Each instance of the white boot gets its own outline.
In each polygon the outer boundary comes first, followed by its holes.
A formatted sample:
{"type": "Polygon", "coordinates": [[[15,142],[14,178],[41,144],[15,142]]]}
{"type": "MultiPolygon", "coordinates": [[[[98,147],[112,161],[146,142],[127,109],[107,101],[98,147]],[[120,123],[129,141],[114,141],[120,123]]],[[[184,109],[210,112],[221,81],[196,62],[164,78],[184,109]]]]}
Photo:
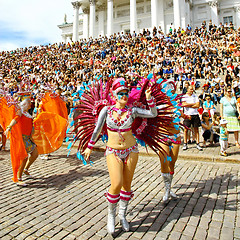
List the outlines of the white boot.
{"type": "Polygon", "coordinates": [[[116,209],[117,203],[112,203],[108,202],[108,214],[107,229],[108,233],[112,235],[115,231],[115,223],[116,209]]]}
{"type": "Polygon", "coordinates": [[[165,193],[162,200],[163,200],[164,204],[165,203],[169,200],[170,196],[170,190],[171,186],[170,175],[169,177],[170,173],[162,173],[163,181],[164,179],[165,189],[165,193]]]}
{"type": "Polygon", "coordinates": [[[170,174],[170,196],[173,198],[177,198],[177,195],[171,190],[171,186],[173,177],[173,174],[170,174]]]}
{"type": "Polygon", "coordinates": [[[127,201],[120,199],[119,204],[119,212],[118,214],[120,221],[123,231],[128,232],[129,230],[129,224],[126,219],[126,216],[128,204],[129,201],[127,201]]]}

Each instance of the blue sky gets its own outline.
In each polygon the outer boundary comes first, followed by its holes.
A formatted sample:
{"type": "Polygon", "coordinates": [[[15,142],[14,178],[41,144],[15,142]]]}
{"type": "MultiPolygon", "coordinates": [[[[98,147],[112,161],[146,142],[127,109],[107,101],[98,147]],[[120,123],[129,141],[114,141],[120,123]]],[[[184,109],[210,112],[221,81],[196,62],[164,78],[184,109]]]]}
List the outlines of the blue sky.
{"type": "Polygon", "coordinates": [[[64,19],[64,14],[67,14],[67,21],[72,23],[73,19],[73,10],[71,0],[0,0],[0,51],[17,49],[23,47],[39,45],[44,45],[49,43],[53,43],[62,41],[61,32],[56,25],[62,24],[64,19]]]}

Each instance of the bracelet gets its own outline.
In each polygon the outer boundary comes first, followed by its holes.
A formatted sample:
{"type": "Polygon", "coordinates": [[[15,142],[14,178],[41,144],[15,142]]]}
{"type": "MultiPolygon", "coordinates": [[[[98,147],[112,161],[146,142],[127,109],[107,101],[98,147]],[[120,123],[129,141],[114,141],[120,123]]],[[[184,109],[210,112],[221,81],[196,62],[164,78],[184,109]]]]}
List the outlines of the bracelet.
{"type": "Polygon", "coordinates": [[[8,126],[5,128],[11,130],[12,127],[8,126]]]}
{"type": "Polygon", "coordinates": [[[153,98],[151,97],[150,99],[146,99],[147,103],[149,104],[153,103],[153,98]]]}
{"type": "Polygon", "coordinates": [[[91,140],[90,140],[87,147],[92,150],[95,144],[95,142],[91,140]]]}
{"type": "Polygon", "coordinates": [[[147,100],[149,99],[146,99],[149,107],[151,108],[155,107],[155,103],[153,97],[150,98],[152,99],[147,100]]]}
{"type": "Polygon", "coordinates": [[[91,151],[93,148],[93,146],[92,146],[88,144],[87,149],[88,147],[91,151]]]}

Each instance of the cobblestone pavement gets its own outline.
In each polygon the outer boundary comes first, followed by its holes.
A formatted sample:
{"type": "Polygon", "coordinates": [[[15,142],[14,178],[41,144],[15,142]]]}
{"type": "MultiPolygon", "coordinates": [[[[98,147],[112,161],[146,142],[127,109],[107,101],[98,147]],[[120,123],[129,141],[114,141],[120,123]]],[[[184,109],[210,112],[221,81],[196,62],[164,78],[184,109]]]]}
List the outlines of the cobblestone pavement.
{"type": "MultiPolygon", "coordinates": [[[[74,148],[71,155],[66,159],[67,149],[63,147],[51,155],[51,159],[47,160],[37,159],[31,170],[34,179],[26,179],[29,187],[21,188],[11,181],[12,174],[10,166],[10,151],[0,152],[0,240],[15,239],[57,239],[111,239],[106,230],[107,203],[103,194],[109,186],[109,181],[105,158],[102,152],[94,152],[92,158],[94,165],[85,166],[75,157],[74,148]]],[[[164,190],[163,180],[160,175],[159,159],[152,157],[140,156],[133,182],[134,198],[131,200],[127,218],[131,223],[131,231],[126,233],[122,231],[118,223],[116,227],[115,239],[174,239],[224,239],[240,239],[240,208],[239,204],[240,196],[240,165],[232,163],[218,163],[197,161],[178,161],[176,165],[176,173],[173,180],[173,189],[179,197],[176,201],[170,201],[165,207],[161,202],[164,190]]]]}

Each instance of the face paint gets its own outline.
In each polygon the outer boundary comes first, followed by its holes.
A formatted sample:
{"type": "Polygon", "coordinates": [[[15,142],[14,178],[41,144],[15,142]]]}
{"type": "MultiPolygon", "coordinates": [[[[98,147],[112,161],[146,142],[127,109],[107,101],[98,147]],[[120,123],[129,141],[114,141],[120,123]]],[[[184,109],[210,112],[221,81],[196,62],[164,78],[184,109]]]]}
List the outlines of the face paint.
{"type": "Polygon", "coordinates": [[[129,97],[129,96],[128,92],[120,92],[116,95],[118,95],[118,100],[120,96],[120,100],[123,96],[129,97]]]}

